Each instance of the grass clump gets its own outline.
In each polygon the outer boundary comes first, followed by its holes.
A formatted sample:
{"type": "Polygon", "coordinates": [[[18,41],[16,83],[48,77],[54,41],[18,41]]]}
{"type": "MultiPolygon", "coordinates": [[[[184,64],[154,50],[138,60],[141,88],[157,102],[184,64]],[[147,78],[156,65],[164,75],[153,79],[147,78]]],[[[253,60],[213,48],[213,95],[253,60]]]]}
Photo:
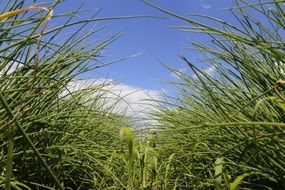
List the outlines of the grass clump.
{"type": "Polygon", "coordinates": [[[200,32],[207,35],[209,39],[209,43],[192,43],[204,57],[204,61],[215,73],[208,73],[185,57],[181,57],[189,67],[189,73],[179,73],[182,82],[178,84],[181,94],[176,98],[166,101],[157,116],[161,125],[158,135],[158,143],[163,151],[163,155],[176,154],[172,164],[174,168],[170,174],[172,184],[176,183],[179,189],[235,189],[239,188],[260,189],[281,189],[285,186],[284,139],[284,76],[283,66],[285,62],[284,43],[284,6],[281,1],[260,2],[255,4],[239,0],[233,8],[229,9],[236,18],[236,23],[230,23],[206,16],[200,16],[214,23],[216,27],[204,24],[168,11],[148,2],[152,6],[165,13],[184,21],[190,25],[178,26],[181,31],[200,32]]]}
{"type": "Polygon", "coordinates": [[[104,107],[101,96],[105,95],[104,88],[107,84],[100,84],[77,91],[70,91],[68,86],[78,79],[80,74],[103,66],[98,59],[100,59],[102,50],[120,35],[120,34],[88,43],[85,43],[95,36],[99,30],[86,30],[90,23],[100,20],[107,20],[112,18],[101,18],[93,17],[89,19],[76,21],[75,17],[78,11],[57,15],[51,13],[61,1],[56,1],[52,3],[39,6],[26,1],[16,0],[10,0],[2,7],[0,21],[1,32],[0,53],[0,97],[1,101],[0,114],[1,119],[0,132],[0,184],[1,188],[9,189],[13,188],[20,189],[90,189],[94,188],[101,189],[112,186],[121,188],[125,186],[117,176],[120,167],[120,160],[114,152],[120,151],[119,131],[122,126],[128,126],[128,119],[112,112],[111,108],[104,107]],[[77,26],[77,30],[58,41],[68,27],[77,26]],[[64,24],[50,28],[49,23],[61,18],[64,24]],[[111,164],[109,161],[110,157],[115,157],[111,164]]]}

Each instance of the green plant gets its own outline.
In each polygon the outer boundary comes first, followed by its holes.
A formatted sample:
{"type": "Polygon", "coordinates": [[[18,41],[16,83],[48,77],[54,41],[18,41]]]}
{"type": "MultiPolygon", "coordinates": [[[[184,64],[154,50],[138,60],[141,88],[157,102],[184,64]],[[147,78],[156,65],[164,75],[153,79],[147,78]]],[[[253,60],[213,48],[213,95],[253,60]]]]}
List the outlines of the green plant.
{"type": "MultiPolygon", "coordinates": [[[[283,108],[284,100],[283,90],[284,78],[283,64],[285,60],[284,47],[284,10],[283,1],[270,1],[253,3],[243,0],[238,0],[233,8],[229,9],[236,19],[236,23],[230,23],[209,16],[197,15],[212,22],[216,25],[209,25],[198,22],[193,19],[176,14],[161,8],[147,1],[143,1],[160,11],[184,21],[189,24],[184,26],[176,26],[180,30],[192,32],[200,32],[208,36],[209,43],[192,43],[204,57],[203,62],[213,70],[215,74],[206,72],[198,65],[193,63],[185,57],[181,57],[189,67],[189,73],[179,73],[181,81],[179,86],[180,94],[177,98],[167,99],[156,116],[162,125],[157,131],[159,145],[167,156],[175,152],[175,158],[173,162],[174,170],[170,175],[172,184],[176,183],[178,189],[227,189],[238,176],[245,174],[258,172],[263,175],[250,175],[237,183],[241,188],[262,189],[281,189],[284,185],[284,172],[285,164],[283,160],[285,153],[283,140],[284,136],[284,112],[283,108]],[[223,160],[222,165],[218,164],[221,157],[223,160]]],[[[180,71],[172,69],[176,73],[180,71]]]]}
{"type": "Polygon", "coordinates": [[[111,37],[87,43],[87,41],[96,35],[102,28],[86,31],[89,23],[113,18],[101,18],[95,17],[85,20],[73,20],[79,10],[59,15],[51,14],[60,1],[55,1],[42,7],[23,0],[9,0],[1,10],[0,21],[1,35],[0,48],[0,119],[0,164],[1,186],[8,190],[12,188],[22,189],[82,189],[95,188],[102,189],[113,185],[119,188],[126,187],[119,178],[120,162],[120,157],[112,153],[119,151],[118,141],[120,142],[118,135],[120,127],[128,126],[128,121],[124,116],[114,113],[111,107],[105,106],[104,97],[107,93],[105,89],[109,82],[91,85],[79,90],[72,90],[69,86],[80,80],[80,74],[96,69],[105,65],[95,61],[101,56],[102,50],[122,34],[116,34],[111,37]],[[75,31],[61,40],[57,39],[67,27],[78,26],[75,31]],[[64,24],[50,28],[49,22],[61,18],[64,24]],[[107,160],[111,157],[116,157],[112,171],[108,165],[107,160]],[[99,179],[100,183],[95,183],[95,179],[99,179]]]}

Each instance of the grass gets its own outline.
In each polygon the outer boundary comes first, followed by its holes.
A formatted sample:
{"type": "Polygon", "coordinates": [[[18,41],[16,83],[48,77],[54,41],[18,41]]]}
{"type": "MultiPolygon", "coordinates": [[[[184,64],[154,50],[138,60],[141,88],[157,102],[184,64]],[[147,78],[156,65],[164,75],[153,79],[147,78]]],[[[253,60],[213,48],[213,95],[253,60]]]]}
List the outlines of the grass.
{"type": "Polygon", "coordinates": [[[250,3],[244,0],[237,0],[235,6],[229,10],[236,18],[236,23],[228,23],[212,17],[199,15],[214,24],[210,26],[171,12],[146,1],[145,3],[163,13],[184,21],[186,25],[174,27],[185,32],[201,32],[208,36],[209,42],[193,44],[204,57],[203,63],[209,65],[214,71],[214,75],[205,72],[197,63],[193,63],[185,56],[180,56],[190,70],[186,73],[169,68],[181,78],[177,83],[180,93],[175,97],[165,97],[165,101],[157,102],[159,111],[152,115],[158,124],[151,130],[146,129],[143,135],[140,130],[131,128],[131,117],[114,112],[115,105],[110,105],[107,93],[108,81],[99,84],[95,83],[78,90],[72,88],[75,83],[79,81],[81,74],[108,65],[100,62],[103,50],[121,35],[120,33],[104,39],[98,39],[97,34],[105,28],[86,30],[90,23],[104,20],[134,18],[130,17],[98,18],[96,14],[88,20],[75,20],[78,11],[56,15],[52,10],[62,1],[55,1],[50,4],[29,4],[21,0],[8,0],[1,10],[0,21],[0,103],[0,188],[8,190],[13,189],[233,189],[282,189],[285,185],[284,113],[285,109],[284,86],[284,65],[285,61],[284,42],[285,15],[283,1],[267,1],[256,3],[250,3]],[[76,27],[76,31],[58,40],[68,27],[76,27]],[[50,28],[49,23],[63,18],[64,24],[50,28]],[[251,15],[252,11],[259,16],[260,20],[251,15]],[[93,37],[98,40],[87,43],[93,37]]]}
{"type": "MultiPolygon", "coordinates": [[[[39,13],[23,14],[19,11],[17,15],[1,23],[3,30],[1,34],[1,72],[1,109],[1,152],[0,167],[5,176],[1,181],[1,186],[6,189],[11,189],[12,182],[24,184],[32,189],[40,188],[49,189],[54,187],[61,189],[75,189],[107,186],[113,179],[113,172],[108,170],[105,165],[106,160],[120,148],[116,145],[120,141],[118,135],[120,126],[128,126],[128,121],[106,109],[102,108],[100,97],[104,92],[101,85],[80,91],[68,92],[66,86],[80,74],[89,70],[103,66],[97,64],[96,66],[88,64],[88,61],[101,57],[101,51],[111,42],[117,38],[119,34],[106,39],[99,40],[95,43],[88,44],[84,42],[97,34],[97,30],[84,32],[84,28],[91,22],[95,22],[99,18],[94,18],[84,21],[72,21],[77,12],[60,15],[41,15],[41,10],[46,10],[41,8],[39,13]],[[68,17],[63,25],[55,28],[46,28],[47,21],[60,16],[68,17]],[[65,27],[77,25],[78,30],[71,34],[64,41],[59,41],[55,38],[63,34],[65,27]],[[104,177],[98,185],[93,181],[104,177]]],[[[10,13],[18,10],[30,10],[25,8],[19,9],[25,1],[7,1],[10,13]]],[[[49,10],[59,3],[51,4],[49,10]]],[[[113,184],[120,183],[118,179],[113,184]]]]}
{"type": "Polygon", "coordinates": [[[284,23],[282,19],[285,11],[280,2],[274,1],[265,3],[253,4],[242,0],[236,2],[236,6],[230,10],[236,18],[236,23],[229,23],[213,18],[205,16],[203,18],[216,23],[217,27],[209,26],[191,19],[170,12],[148,2],[146,2],[158,10],[184,21],[190,25],[178,26],[180,30],[192,32],[201,32],[208,35],[210,43],[193,43],[196,48],[205,58],[204,62],[209,65],[215,70],[215,74],[211,75],[206,73],[184,56],[181,57],[189,67],[189,74],[179,73],[182,83],[179,87],[181,92],[174,106],[169,106],[167,101],[157,116],[161,123],[161,127],[159,140],[166,154],[175,153],[176,156],[173,163],[174,167],[171,174],[173,183],[178,178],[178,189],[236,189],[240,188],[259,189],[282,189],[284,185],[284,164],[282,160],[284,153],[284,111],[283,88],[284,73],[282,73],[282,65],[285,58],[283,36],[284,23]],[[260,20],[251,16],[247,11],[249,9],[260,16],[260,20]],[[270,10],[266,7],[270,5],[270,10]]]}

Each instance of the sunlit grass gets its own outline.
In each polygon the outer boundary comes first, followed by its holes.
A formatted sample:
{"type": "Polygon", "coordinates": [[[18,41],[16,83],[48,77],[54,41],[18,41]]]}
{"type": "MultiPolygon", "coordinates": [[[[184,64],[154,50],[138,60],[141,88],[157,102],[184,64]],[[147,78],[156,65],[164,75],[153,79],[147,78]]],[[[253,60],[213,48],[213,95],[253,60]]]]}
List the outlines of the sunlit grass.
{"type": "Polygon", "coordinates": [[[130,125],[132,117],[114,112],[115,105],[108,100],[108,80],[75,90],[70,87],[82,74],[107,65],[98,61],[104,49],[122,34],[118,34],[99,40],[96,34],[103,29],[87,30],[90,23],[102,20],[133,18],[129,17],[99,18],[95,16],[86,20],[73,20],[80,11],[58,15],[52,11],[61,2],[57,1],[51,4],[31,4],[18,0],[8,0],[1,11],[0,20],[0,106],[0,189],[11,189],[282,189],[285,185],[284,113],[285,109],[284,82],[285,45],[284,40],[285,17],[283,1],[262,2],[255,4],[242,0],[236,1],[236,6],[228,10],[236,17],[236,23],[229,23],[207,16],[200,16],[216,24],[210,26],[171,12],[146,1],[149,5],[173,17],[185,21],[185,25],[175,27],[185,32],[200,32],[208,35],[209,43],[197,42],[193,44],[204,57],[204,62],[211,67],[213,72],[207,73],[185,56],[180,57],[189,67],[189,72],[185,73],[172,69],[180,78],[178,84],[180,92],[177,97],[167,98],[152,105],[160,105],[159,110],[153,116],[156,121],[153,126],[138,130],[130,125]],[[77,30],[58,40],[68,27],[77,26],[77,30]],[[61,25],[52,27],[48,24],[61,17],[65,22],[61,25]],[[261,20],[249,14],[251,11],[260,16],[261,20]],[[93,37],[97,40],[86,44],[93,37]]]}
{"type": "Polygon", "coordinates": [[[167,101],[158,116],[162,129],[159,133],[158,140],[166,154],[175,153],[175,157],[173,163],[174,167],[171,174],[172,184],[177,179],[179,189],[209,189],[213,188],[220,189],[237,189],[238,186],[253,189],[281,189],[284,185],[284,172],[285,165],[283,161],[284,155],[284,106],[283,87],[284,73],[281,67],[285,60],[284,45],[284,8],[281,2],[275,1],[253,5],[246,1],[236,1],[236,7],[230,10],[236,17],[236,23],[228,23],[211,17],[201,16],[215,23],[217,27],[210,26],[182,16],[175,14],[149,3],[153,7],[165,13],[184,21],[190,25],[176,27],[184,31],[206,33],[211,43],[194,43],[195,48],[204,55],[206,64],[211,65],[215,70],[214,74],[209,74],[200,69],[186,57],[181,57],[189,67],[190,72],[178,74],[183,82],[180,86],[180,95],[174,106],[169,105],[167,101]],[[250,9],[263,18],[259,20],[246,11],[250,9]]]}
{"type": "MultiPolygon", "coordinates": [[[[88,20],[72,21],[77,12],[58,15],[51,15],[53,7],[57,6],[57,2],[46,7],[40,7],[33,5],[22,8],[24,1],[7,1],[8,12],[2,14],[1,21],[1,43],[0,47],[1,59],[1,81],[0,90],[1,108],[0,112],[1,122],[0,132],[1,144],[0,171],[1,175],[0,186],[6,189],[17,188],[34,189],[40,188],[49,189],[53,188],[60,189],[101,188],[113,185],[124,187],[124,185],[117,176],[119,172],[110,170],[106,164],[109,157],[114,156],[114,152],[120,151],[119,131],[121,126],[128,126],[128,121],[124,117],[114,113],[106,108],[102,108],[102,101],[100,97],[104,85],[99,85],[80,91],[68,91],[67,85],[78,76],[83,73],[103,65],[97,62],[95,66],[87,62],[101,56],[101,51],[111,42],[117,38],[120,34],[88,44],[83,43],[88,39],[95,36],[98,30],[85,30],[87,24],[104,18],[92,18],[88,20]],[[62,40],[56,40],[68,26],[78,25],[78,29],[62,40]],[[61,16],[67,18],[63,25],[51,28],[47,25],[53,19],[61,16]],[[42,11],[48,11],[47,15],[33,14],[23,14],[31,10],[42,11]]],[[[116,154],[112,165],[120,161],[116,154]]]]}

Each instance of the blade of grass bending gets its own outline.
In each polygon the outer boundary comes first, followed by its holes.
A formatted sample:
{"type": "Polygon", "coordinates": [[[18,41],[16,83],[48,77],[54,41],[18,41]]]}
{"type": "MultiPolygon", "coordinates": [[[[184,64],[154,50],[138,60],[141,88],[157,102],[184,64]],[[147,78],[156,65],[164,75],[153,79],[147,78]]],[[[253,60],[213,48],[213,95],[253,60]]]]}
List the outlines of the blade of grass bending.
{"type": "Polygon", "coordinates": [[[44,22],[43,28],[45,28],[48,21],[51,18],[52,14],[52,10],[48,10],[50,9],[44,7],[40,7],[37,5],[33,5],[19,9],[7,12],[0,15],[0,21],[4,20],[17,15],[24,12],[31,10],[43,11],[47,11],[49,13],[47,18],[44,22]]]}
{"type": "MultiPolygon", "coordinates": [[[[24,130],[21,125],[18,121],[19,120],[15,120],[15,123],[16,125],[19,129],[23,136],[31,147],[42,163],[44,167],[53,179],[56,185],[62,190],[64,190],[63,186],[61,184],[53,173],[49,166],[47,164],[44,159],[38,151],[35,146],[32,142],[31,140],[24,130]]],[[[1,91],[0,94],[0,100],[3,106],[6,110],[8,114],[11,118],[12,120],[15,117],[13,112],[7,102],[5,98],[2,93],[1,91]]]]}

